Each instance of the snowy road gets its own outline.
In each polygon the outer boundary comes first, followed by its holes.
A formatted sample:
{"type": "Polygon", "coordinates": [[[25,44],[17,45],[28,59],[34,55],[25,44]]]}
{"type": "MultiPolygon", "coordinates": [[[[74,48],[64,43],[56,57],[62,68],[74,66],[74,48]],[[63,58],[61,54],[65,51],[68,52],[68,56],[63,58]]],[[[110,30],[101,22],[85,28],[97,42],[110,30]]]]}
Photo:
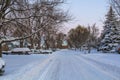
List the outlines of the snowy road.
{"type": "Polygon", "coordinates": [[[60,51],[56,53],[54,53],[47,58],[45,59],[41,62],[37,61],[38,62],[29,63],[31,64],[25,65],[27,66],[21,69],[16,73],[14,74],[1,77],[0,80],[118,80],[120,79],[119,75],[118,77],[113,74],[115,73],[110,73],[106,71],[101,67],[99,66],[101,65],[93,64],[95,63],[91,60],[87,59],[87,57],[83,57],[83,54],[79,55],[74,53],[74,55],[71,50],[71,52],[67,50],[62,50],[64,51],[60,51]]]}

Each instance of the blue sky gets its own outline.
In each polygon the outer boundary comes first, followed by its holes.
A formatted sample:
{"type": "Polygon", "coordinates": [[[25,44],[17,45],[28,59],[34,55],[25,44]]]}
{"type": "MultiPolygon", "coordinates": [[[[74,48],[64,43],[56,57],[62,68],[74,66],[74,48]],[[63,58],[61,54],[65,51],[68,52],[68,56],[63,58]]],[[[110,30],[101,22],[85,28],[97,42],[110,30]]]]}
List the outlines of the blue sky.
{"type": "Polygon", "coordinates": [[[71,28],[76,27],[78,24],[86,26],[89,24],[91,25],[95,23],[96,23],[99,28],[101,28],[103,25],[104,18],[106,13],[107,13],[107,9],[109,8],[109,4],[108,0],[67,0],[63,7],[65,11],[66,10],[69,10],[69,13],[73,16],[74,20],[65,24],[65,28],[67,28],[67,30],[71,28]]]}

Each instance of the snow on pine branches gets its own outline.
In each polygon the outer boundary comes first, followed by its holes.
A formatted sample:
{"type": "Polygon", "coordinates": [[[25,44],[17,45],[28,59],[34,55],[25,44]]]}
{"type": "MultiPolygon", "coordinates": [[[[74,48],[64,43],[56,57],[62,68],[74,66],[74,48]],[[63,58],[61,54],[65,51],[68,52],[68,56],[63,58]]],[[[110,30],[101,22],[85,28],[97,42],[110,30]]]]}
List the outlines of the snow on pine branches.
{"type": "Polygon", "coordinates": [[[101,40],[99,48],[100,51],[107,52],[115,52],[116,47],[119,45],[120,41],[120,29],[118,23],[119,23],[115,13],[112,8],[111,6],[106,16],[106,19],[104,23],[103,29],[104,29],[101,36],[101,40]]]}

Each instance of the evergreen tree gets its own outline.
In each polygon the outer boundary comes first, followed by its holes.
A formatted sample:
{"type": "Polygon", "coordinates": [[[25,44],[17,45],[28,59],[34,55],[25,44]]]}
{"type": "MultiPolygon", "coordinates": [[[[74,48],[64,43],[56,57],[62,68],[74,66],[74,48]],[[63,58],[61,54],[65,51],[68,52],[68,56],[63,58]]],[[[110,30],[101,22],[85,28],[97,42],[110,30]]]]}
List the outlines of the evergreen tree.
{"type": "Polygon", "coordinates": [[[115,49],[118,45],[120,42],[120,38],[119,34],[120,36],[119,30],[120,32],[119,27],[117,24],[117,18],[114,11],[113,10],[111,6],[106,16],[106,19],[104,23],[105,23],[104,27],[102,28],[104,28],[101,38],[100,47],[99,45],[99,50],[103,51],[104,52],[111,52],[115,51],[115,49]]]}

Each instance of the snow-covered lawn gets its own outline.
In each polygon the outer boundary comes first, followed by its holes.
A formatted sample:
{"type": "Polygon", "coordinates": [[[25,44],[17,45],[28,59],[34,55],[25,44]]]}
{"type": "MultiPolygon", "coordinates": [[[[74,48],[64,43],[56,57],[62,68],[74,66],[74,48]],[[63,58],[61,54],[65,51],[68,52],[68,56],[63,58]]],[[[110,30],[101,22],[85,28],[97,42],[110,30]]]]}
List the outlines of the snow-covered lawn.
{"type": "Polygon", "coordinates": [[[5,73],[3,76],[0,76],[0,80],[120,80],[120,55],[118,54],[107,54],[99,53],[93,50],[91,54],[84,54],[86,53],[85,51],[81,51],[81,52],[77,50],[78,51],[70,50],[61,50],[50,54],[44,54],[26,55],[4,55],[3,58],[6,62],[5,73]]]}

